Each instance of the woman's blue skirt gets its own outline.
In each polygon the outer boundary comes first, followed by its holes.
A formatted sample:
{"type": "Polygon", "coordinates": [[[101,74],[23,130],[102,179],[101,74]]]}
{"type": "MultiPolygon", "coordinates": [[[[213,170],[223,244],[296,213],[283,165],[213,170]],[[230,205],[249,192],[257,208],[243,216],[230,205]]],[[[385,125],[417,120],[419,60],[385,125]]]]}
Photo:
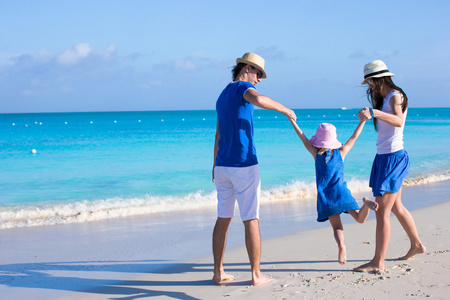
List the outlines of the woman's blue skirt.
{"type": "Polygon", "coordinates": [[[410,162],[408,154],[405,150],[400,150],[393,153],[385,154],[377,154],[373,162],[369,185],[372,189],[374,197],[379,196],[383,196],[385,192],[395,193],[399,191],[403,183],[404,178],[407,176],[410,168],[410,162]]]}

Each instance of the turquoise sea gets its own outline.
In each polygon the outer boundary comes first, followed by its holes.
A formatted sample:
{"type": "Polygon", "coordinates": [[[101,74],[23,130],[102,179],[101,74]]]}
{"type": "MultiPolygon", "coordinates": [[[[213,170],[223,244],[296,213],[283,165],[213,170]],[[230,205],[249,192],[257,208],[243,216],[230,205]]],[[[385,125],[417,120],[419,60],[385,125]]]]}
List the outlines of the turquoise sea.
{"type": "MultiPolygon", "coordinates": [[[[211,179],[213,160],[213,149],[216,124],[216,112],[200,111],[115,112],[26,114],[0,114],[0,229],[91,221],[121,217],[167,213],[182,213],[214,208],[216,203],[215,188],[211,179]]],[[[314,163],[287,119],[280,113],[257,109],[254,116],[256,145],[262,180],[262,202],[314,201],[315,192],[314,163]]],[[[450,108],[410,108],[405,127],[405,147],[411,158],[411,170],[405,184],[416,185],[450,178],[450,157],[448,149],[450,145],[450,108]]],[[[346,158],[345,177],[352,192],[369,192],[368,180],[375,151],[376,133],[370,120],[357,142],[346,158]]],[[[357,109],[297,109],[298,123],[308,137],[312,136],[320,123],[327,122],[336,125],[339,140],[345,144],[358,123],[357,109]]]]}

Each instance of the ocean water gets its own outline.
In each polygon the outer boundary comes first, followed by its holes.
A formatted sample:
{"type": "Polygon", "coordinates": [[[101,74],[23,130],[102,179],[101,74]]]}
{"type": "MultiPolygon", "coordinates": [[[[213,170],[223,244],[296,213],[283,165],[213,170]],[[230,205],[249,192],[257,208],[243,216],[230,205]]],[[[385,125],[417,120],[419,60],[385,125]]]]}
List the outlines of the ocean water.
{"type": "MultiPolygon", "coordinates": [[[[152,112],[53,113],[49,114],[0,114],[0,229],[44,225],[50,225],[164,213],[177,214],[214,208],[216,204],[215,186],[212,182],[213,149],[216,124],[216,111],[160,111],[152,112]]],[[[297,136],[288,120],[280,113],[257,109],[254,114],[255,138],[261,174],[263,203],[298,201],[315,201],[314,161],[297,136]]],[[[405,131],[405,147],[411,158],[411,170],[405,183],[409,186],[450,179],[450,158],[448,148],[450,144],[450,108],[409,108],[405,131]]],[[[344,175],[353,193],[370,191],[368,181],[375,150],[376,134],[372,122],[368,121],[360,137],[346,158],[344,175]]],[[[358,124],[357,109],[297,109],[298,123],[308,137],[312,136],[320,123],[327,122],[336,125],[339,140],[345,143],[358,124]]]]}

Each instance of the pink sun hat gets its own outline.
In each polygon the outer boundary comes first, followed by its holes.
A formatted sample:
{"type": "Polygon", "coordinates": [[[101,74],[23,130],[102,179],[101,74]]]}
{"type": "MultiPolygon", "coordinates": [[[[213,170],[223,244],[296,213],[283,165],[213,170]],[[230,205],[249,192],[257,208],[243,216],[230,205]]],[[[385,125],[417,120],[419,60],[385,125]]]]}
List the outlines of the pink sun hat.
{"type": "Polygon", "coordinates": [[[314,136],[313,135],[310,141],[311,141],[312,145],[318,148],[323,148],[336,149],[342,147],[343,144],[337,140],[337,135],[335,126],[331,124],[327,123],[323,123],[321,124],[320,124],[314,136]]]}

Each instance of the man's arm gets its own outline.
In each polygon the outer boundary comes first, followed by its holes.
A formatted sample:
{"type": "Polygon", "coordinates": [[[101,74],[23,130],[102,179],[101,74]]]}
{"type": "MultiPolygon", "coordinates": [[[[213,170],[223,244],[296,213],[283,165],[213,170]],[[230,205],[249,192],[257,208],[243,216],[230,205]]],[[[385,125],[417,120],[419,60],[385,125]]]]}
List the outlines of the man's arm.
{"type": "Polygon", "coordinates": [[[270,98],[271,97],[264,96],[258,93],[255,89],[251,88],[246,91],[244,95],[245,100],[249,102],[258,107],[265,109],[274,110],[282,113],[287,117],[292,120],[296,121],[297,118],[294,112],[280,103],[270,98]]]}

